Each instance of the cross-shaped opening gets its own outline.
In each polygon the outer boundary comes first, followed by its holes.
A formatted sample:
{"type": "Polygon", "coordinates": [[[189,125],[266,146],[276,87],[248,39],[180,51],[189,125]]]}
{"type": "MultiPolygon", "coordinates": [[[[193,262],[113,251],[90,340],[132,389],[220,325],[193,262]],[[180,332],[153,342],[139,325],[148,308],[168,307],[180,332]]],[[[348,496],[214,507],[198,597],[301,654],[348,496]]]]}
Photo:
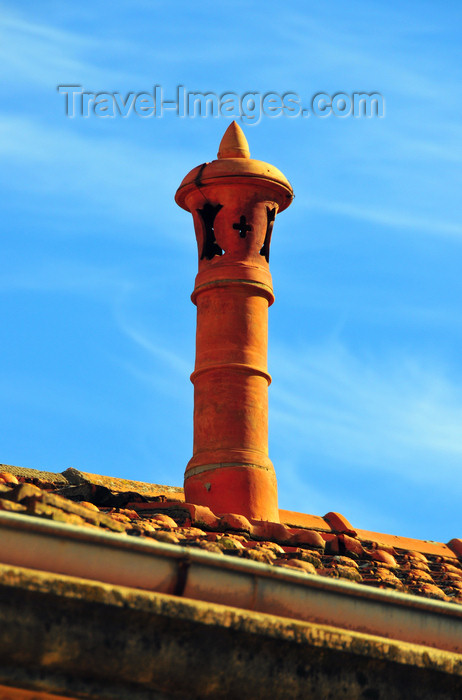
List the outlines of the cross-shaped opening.
{"type": "Polygon", "coordinates": [[[238,230],[241,238],[245,238],[247,233],[251,231],[252,230],[252,226],[248,224],[247,223],[245,215],[241,215],[239,222],[233,224],[233,229],[238,230]]]}

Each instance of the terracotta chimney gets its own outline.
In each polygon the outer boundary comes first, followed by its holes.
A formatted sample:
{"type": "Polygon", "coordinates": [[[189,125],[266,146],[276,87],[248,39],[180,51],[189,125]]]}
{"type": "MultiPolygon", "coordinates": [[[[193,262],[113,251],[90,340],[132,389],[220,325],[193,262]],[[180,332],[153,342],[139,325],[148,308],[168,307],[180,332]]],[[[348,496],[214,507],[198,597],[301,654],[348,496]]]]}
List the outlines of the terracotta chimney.
{"type": "Polygon", "coordinates": [[[184,485],[186,501],[210,507],[215,514],[236,513],[251,519],[279,522],[276,478],[273,465],[268,456],[268,385],[272,381],[267,369],[267,325],[268,307],[274,300],[269,263],[270,242],[275,215],[289,206],[293,197],[291,185],[280,171],[265,162],[251,159],[246,139],[240,127],[233,121],[226,131],[220,145],[217,160],[197,166],[182,181],[175,198],[179,206],[193,214],[200,263],[191,300],[197,305],[196,362],[191,379],[194,385],[194,443],[193,456],[186,468],[184,485]]]}

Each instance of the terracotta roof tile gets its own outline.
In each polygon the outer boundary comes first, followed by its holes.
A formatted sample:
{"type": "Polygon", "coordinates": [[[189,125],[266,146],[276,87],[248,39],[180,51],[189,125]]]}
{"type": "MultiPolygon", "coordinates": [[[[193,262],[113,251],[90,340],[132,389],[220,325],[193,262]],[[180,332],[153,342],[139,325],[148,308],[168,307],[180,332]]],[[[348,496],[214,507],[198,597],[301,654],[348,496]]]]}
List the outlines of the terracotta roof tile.
{"type": "Polygon", "coordinates": [[[292,569],[308,574],[348,580],[374,587],[385,588],[455,603],[462,604],[462,555],[457,546],[452,549],[446,545],[355,530],[343,516],[332,512],[323,518],[280,511],[288,524],[251,521],[241,515],[228,514],[218,517],[207,508],[189,504],[176,497],[180,490],[154,485],[143,485],[136,491],[137,482],[98,477],[74,470],[63,472],[64,478],[54,479],[49,474],[45,480],[33,471],[15,468],[15,475],[5,470],[0,473],[0,509],[25,515],[124,533],[128,536],[152,538],[161,542],[199,548],[222,555],[245,558],[258,562],[292,569]]]}

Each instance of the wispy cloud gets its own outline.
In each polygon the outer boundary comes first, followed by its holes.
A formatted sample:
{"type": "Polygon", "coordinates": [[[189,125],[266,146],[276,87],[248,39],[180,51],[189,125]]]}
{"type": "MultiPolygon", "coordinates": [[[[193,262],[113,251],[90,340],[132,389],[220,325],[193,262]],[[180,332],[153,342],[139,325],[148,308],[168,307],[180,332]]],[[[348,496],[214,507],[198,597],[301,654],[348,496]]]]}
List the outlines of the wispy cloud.
{"type": "Polygon", "coordinates": [[[380,225],[388,228],[407,229],[415,233],[424,232],[429,234],[456,237],[462,237],[462,225],[458,222],[445,220],[440,218],[436,219],[421,216],[413,211],[395,211],[379,206],[372,207],[358,203],[354,204],[332,200],[328,201],[323,201],[318,198],[316,200],[306,204],[307,208],[336,214],[350,218],[380,225]]]}
{"type": "Polygon", "coordinates": [[[149,324],[140,316],[139,309],[135,311],[133,307],[134,297],[127,296],[119,298],[113,309],[114,320],[118,330],[130,342],[132,349],[126,359],[118,358],[117,362],[131,375],[146,387],[151,387],[154,396],[158,391],[162,395],[166,395],[171,399],[184,402],[193,397],[188,379],[193,367],[191,352],[193,348],[185,349],[183,336],[180,340],[175,334],[175,329],[166,316],[160,313],[149,324]]]}
{"type": "Polygon", "coordinates": [[[458,479],[462,454],[462,378],[449,376],[443,368],[421,358],[401,355],[385,360],[379,357],[359,358],[339,344],[333,343],[324,347],[305,347],[297,353],[280,347],[273,353],[271,364],[277,372],[278,382],[271,388],[272,422],[275,430],[284,441],[287,431],[296,436],[297,453],[337,460],[355,471],[373,470],[382,474],[403,475],[408,479],[431,485],[445,479],[462,487],[462,480],[458,479]]]}
{"type": "MultiPolygon", "coordinates": [[[[437,42],[439,35],[450,27],[451,18],[442,13],[421,13],[418,18],[413,8],[405,5],[384,7],[366,5],[362,2],[349,3],[347,8],[343,3],[335,2],[325,6],[319,4],[308,13],[295,4],[279,19],[278,30],[281,44],[291,46],[291,56],[297,53],[301,60],[292,62],[290,74],[314,80],[319,80],[319,65],[323,67],[322,74],[323,86],[337,84],[337,89],[344,90],[345,86],[337,83],[347,78],[348,82],[364,79],[371,81],[376,89],[393,88],[393,92],[407,98],[419,98],[429,103],[445,94],[451,99],[457,97],[455,93],[447,92],[458,69],[440,71],[444,62],[437,51],[426,53],[409,50],[409,42],[437,42]]],[[[280,76],[287,68],[280,53],[273,52],[275,63],[279,63],[280,76]]],[[[269,23],[272,19],[270,15],[265,19],[269,23]]],[[[362,89],[359,83],[355,88],[362,89]]]]}
{"type": "MultiPolygon", "coordinates": [[[[94,133],[79,134],[66,129],[38,123],[25,118],[0,115],[0,156],[9,169],[3,171],[4,187],[24,196],[27,191],[54,198],[44,200],[42,209],[59,211],[63,217],[67,208],[74,219],[77,204],[88,217],[96,209],[99,216],[108,216],[107,234],[124,232],[132,237],[143,232],[135,224],[148,225],[151,232],[156,224],[168,225],[182,216],[177,208],[160,206],[160,202],[170,201],[178,185],[179,173],[188,172],[187,156],[179,151],[176,158],[172,149],[134,144],[123,138],[100,138],[94,133]],[[120,226],[120,216],[132,224],[130,228],[120,226]],[[110,221],[118,221],[117,230],[110,221]],[[153,192],[152,198],[146,196],[146,192],[153,192]],[[24,167],[29,175],[24,179],[24,167]]],[[[181,237],[183,228],[171,226],[170,238],[181,237]]],[[[85,234],[86,228],[81,228],[81,235],[85,234]]],[[[88,229],[94,234],[94,227],[88,229]]]]}
{"type": "Polygon", "coordinates": [[[124,273],[120,267],[109,268],[63,259],[40,258],[36,257],[33,262],[27,260],[15,265],[10,262],[8,266],[0,269],[0,291],[17,292],[41,292],[87,294],[102,296],[106,296],[112,299],[116,295],[129,292],[135,284],[124,273]]]}
{"type": "MultiPolygon", "coordinates": [[[[176,351],[167,346],[164,337],[161,341],[154,339],[144,331],[144,332],[131,326],[126,321],[119,322],[119,326],[123,333],[138,346],[148,353],[152,360],[159,363],[165,369],[183,378],[186,375],[191,372],[191,362],[176,351]]],[[[146,374],[141,375],[146,378],[146,374]]]]}
{"type": "Polygon", "coordinates": [[[102,84],[116,80],[120,81],[133,80],[135,76],[128,74],[122,69],[117,71],[104,65],[104,61],[99,58],[116,49],[121,49],[121,40],[113,41],[81,32],[64,29],[51,21],[44,22],[33,17],[33,13],[24,14],[3,6],[0,27],[0,57],[3,68],[3,79],[14,85],[18,79],[32,86],[41,87],[48,86],[57,80],[80,81],[91,80],[102,84]]]}

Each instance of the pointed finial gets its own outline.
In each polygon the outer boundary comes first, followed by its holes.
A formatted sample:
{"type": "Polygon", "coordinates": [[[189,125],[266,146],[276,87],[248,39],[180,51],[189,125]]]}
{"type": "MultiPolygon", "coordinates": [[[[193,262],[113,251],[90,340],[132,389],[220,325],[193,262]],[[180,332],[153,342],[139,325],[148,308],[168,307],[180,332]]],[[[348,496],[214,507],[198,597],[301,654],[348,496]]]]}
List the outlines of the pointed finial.
{"type": "Polygon", "coordinates": [[[225,132],[220,143],[219,150],[217,155],[218,159],[229,158],[250,158],[250,153],[248,143],[244,134],[240,126],[233,120],[225,132]]]}

